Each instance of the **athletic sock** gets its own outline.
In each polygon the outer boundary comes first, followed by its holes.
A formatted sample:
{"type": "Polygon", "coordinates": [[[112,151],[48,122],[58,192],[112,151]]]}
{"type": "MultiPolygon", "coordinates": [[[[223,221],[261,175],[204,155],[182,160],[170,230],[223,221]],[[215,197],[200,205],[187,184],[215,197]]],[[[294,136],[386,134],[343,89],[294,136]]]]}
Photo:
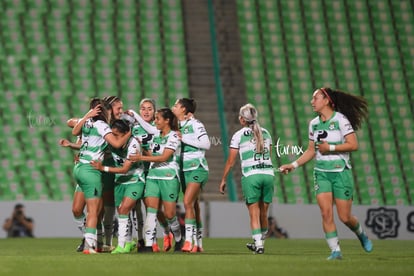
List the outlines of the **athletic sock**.
{"type": "Polygon", "coordinates": [[[157,214],[157,209],[151,208],[147,208],[147,215],[146,220],[144,225],[145,239],[145,246],[148,247],[152,246],[156,238],[156,234],[157,214]]]}
{"type": "Polygon", "coordinates": [[[74,217],[75,225],[76,223],[77,228],[81,231],[82,235],[85,233],[85,223],[86,217],[84,213],[82,213],[82,215],[78,217],[74,217]]]}
{"type": "Polygon", "coordinates": [[[138,200],[136,206],[135,205],[136,222],[136,226],[137,236],[138,240],[143,240],[144,238],[143,227],[144,229],[144,219],[142,207],[142,201],[140,200],[138,200]]]}
{"type": "Polygon", "coordinates": [[[185,219],[185,241],[188,241],[192,243],[194,234],[195,233],[196,221],[195,219],[185,219]]]}
{"type": "Polygon", "coordinates": [[[91,249],[96,249],[97,247],[97,229],[95,228],[90,228],[86,227],[84,236],[86,244],[86,249],[93,248],[91,249]]]}
{"type": "Polygon", "coordinates": [[[125,246],[125,242],[126,244],[129,229],[128,224],[129,219],[128,215],[119,215],[118,218],[118,245],[122,247],[123,249],[125,246]]]}
{"type": "Polygon", "coordinates": [[[203,247],[202,243],[203,233],[203,224],[200,220],[200,222],[197,222],[196,229],[196,242],[197,246],[201,248],[203,247]]]}
{"type": "Polygon", "coordinates": [[[253,229],[252,232],[252,237],[254,241],[256,248],[260,247],[264,247],[263,246],[262,234],[261,229],[253,229]]]}
{"type": "Polygon", "coordinates": [[[112,245],[113,225],[114,218],[115,212],[115,207],[113,206],[104,206],[104,213],[103,224],[104,228],[105,244],[108,245],[112,245]]]}
{"type": "Polygon", "coordinates": [[[337,235],[337,231],[335,231],[331,232],[325,233],[325,237],[328,245],[332,252],[333,251],[341,251],[340,248],[339,243],[339,239],[337,235]]]}
{"type": "Polygon", "coordinates": [[[167,228],[171,229],[172,234],[173,233],[175,240],[176,241],[180,241],[182,237],[181,236],[181,229],[178,221],[176,216],[174,216],[171,220],[167,219],[168,224],[167,228]]]}

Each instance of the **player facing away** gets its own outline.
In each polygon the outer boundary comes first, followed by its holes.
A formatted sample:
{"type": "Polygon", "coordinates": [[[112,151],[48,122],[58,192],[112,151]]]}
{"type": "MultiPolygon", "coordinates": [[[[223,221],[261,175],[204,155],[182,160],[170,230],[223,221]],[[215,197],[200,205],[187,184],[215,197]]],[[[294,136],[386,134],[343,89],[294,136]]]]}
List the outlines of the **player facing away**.
{"type": "Polygon", "coordinates": [[[273,199],[274,187],[274,171],[271,157],[272,141],[270,133],[265,129],[260,126],[257,120],[257,111],[254,106],[250,104],[246,104],[240,108],[239,119],[242,128],[233,135],[230,144],[230,149],[219,188],[219,191],[224,194],[227,176],[234,165],[238,154],[239,154],[241,163],[242,177],[241,181],[242,187],[242,191],[249,214],[252,237],[254,242],[246,245],[248,249],[252,251],[256,254],[264,254],[264,242],[268,228],[268,208],[273,199]]]}
{"type": "Polygon", "coordinates": [[[365,252],[370,252],[374,249],[372,243],[368,238],[358,220],[351,211],[353,201],[354,185],[350,162],[350,152],[358,150],[358,144],[355,130],[359,129],[363,120],[367,118],[368,110],[367,103],[364,98],[329,88],[320,88],[313,92],[311,103],[313,110],[318,114],[309,124],[308,130],[309,138],[308,146],[304,153],[295,161],[281,166],[278,171],[286,174],[303,165],[315,158],[314,177],[314,186],[317,202],[320,208],[322,219],[322,224],[326,240],[331,252],[327,260],[337,260],[342,259],[341,250],[333,213],[333,205],[335,204],[339,219],[356,234],[365,252]]]}

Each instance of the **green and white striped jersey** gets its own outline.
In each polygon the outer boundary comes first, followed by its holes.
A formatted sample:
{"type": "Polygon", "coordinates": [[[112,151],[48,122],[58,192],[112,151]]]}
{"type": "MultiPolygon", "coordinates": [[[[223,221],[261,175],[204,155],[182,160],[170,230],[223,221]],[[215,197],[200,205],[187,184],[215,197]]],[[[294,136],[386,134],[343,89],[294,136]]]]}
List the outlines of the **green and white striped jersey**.
{"type": "Polygon", "coordinates": [[[205,157],[205,148],[210,148],[210,142],[207,133],[203,124],[198,120],[193,118],[185,121],[180,122],[180,130],[182,135],[182,139],[181,158],[183,158],[183,171],[188,171],[196,169],[202,166],[206,170],[208,170],[208,165],[207,161],[205,157]]]}
{"type": "MultiPolygon", "coordinates": [[[[117,167],[122,167],[124,163],[127,159],[129,155],[141,152],[141,148],[140,144],[137,139],[131,136],[128,141],[126,146],[119,149],[116,149],[110,146],[115,165],[117,167]]],[[[124,174],[115,174],[115,182],[118,183],[132,182],[136,182],[136,178],[139,178],[144,183],[144,165],[141,161],[139,162],[133,162],[128,172],[124,174]]]]}
{"type": "Polygon", "coordinates": [[[150,146],[151,151],[153,156],[162,155],[165,149],[170,149],[174,151],[174,154],[167,161],[163,162],[151,162],[149,170],[147,177],[149,179],[157,179],[170,180],[175,178],[179,176],[179,168],[178,159],[180,152],[180,143],[178,135],[175,131],[170,131],[166,136],[157,135],[155,136],[153,142],[150,146]]]}
{"type": "MultiPolygon", "coordinates": [[[[309,124],[309,139],[315,142],[315,146],[323,141],[327,141],[331,145],[335,145],[344,143],[346,135],[353,133],[354,129],[348,119],[340,112],[334,112],[331,118],[324,122],[320,120],[319,116],[315,117],[309,124]]],[[[334,152],[326,154],[322,154],[315,148],[316,156],[316,163],[314,169],[319,171],[336,172],[344,171],[345,167],[351,168],[350,161],[350,154],[347,152],[334,152]]]]}
{"type": "MultiPolygon", "coordinates": [[[[140,124],[137,124],[133,126],[132,131],[132,135],[137,138],[141,142],[142,146],[143,149],[148,150],[149,148],[149,146],[152,141],[154,137],[154,135],[147,132],[140,124]]],[[[154,123],[151,124],[154,125],[154,123]]]]}
{"type": "Polygon", "coordinates": [[[91,160],[98,161],[102,161],[104,156],[105,149],[107,148],[108,144],[104,138],[107,134],[112,132],[111,129],[107,123],[101,120],[95,121],[92,119],[88,119],[82,127],[82,144],[80,149],[79,158],[79,162],[84,163],[90,163],[91,160]]]}
{"type": "Polygon", "coordinates": [[[239,150],[239,152],[241,163],[241,167],[243,176],[248,176],[256,174],[263,174],[274,175],[274,171],[272,161],[270,156],[272,144],[272,139],[270,133],[266,129],[262,128],[262,132],[264,141],[264,149],[262,153],[256,153],[256,144],[252,130],[248,127],[244,127],[236,132],[233,136],[230,143],[230,147],[234,148],[239,150]]]}

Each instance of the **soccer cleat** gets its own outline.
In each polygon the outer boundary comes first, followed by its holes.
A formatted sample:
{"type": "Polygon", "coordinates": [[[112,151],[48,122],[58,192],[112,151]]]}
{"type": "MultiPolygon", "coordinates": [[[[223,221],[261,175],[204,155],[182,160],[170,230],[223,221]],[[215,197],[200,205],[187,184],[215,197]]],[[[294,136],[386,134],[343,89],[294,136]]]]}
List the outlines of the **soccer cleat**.
{"type": "Polygon", "coordinates": [[[204,252],[203,248],[196,245],[192,248],[191,253],[200,253],[204,252]]]}
{"type": "Polygon", "coordinates": [[[264,247],[256,247],[255,252],[254,250],[254,254],[264,254],[264,247]]]}
{"type": "Polygon", "coordinates": [[[143,239],[139,239],[141,240],[138,240],[137,246],[138,248],[143,247],[145,247],[145,241],[143,239]]]}
{"type": "Polygon", "coordinates": [[[130,252],[134,250],[136,247],[136,242],[134,241],[129,241],[131,242],[126,242],[124,247],[126,251],[130,252]]]}
{"type": "Polygon", "coordinates": [[[155,241],[155,243],[153,243],[152,248],[153,252],[158,252],[156,253],[160,252],[160,250],[158,245],[155,241]]]}
{"type": "Polygon", "coordinates": [[[331,255],[326,259],[328,260],[342,260],[342,255],[340,251],[332,251],[331,255]]]}
{"type": "Polygon", "coordinates": [[[182,252],[191,252],[192,248],[192,243],[189,241],[185,241],[184,244],[181,249],[182,252]]]}
{"type": "Polygon", "coordinates": [[[181,252],[183,240],[179,240],[181,241],[176,242],[178,241],[175,241],[174,250],[174,252],[181,252]]]}
{"type": "Polygon", "coordinates": [[[153,253],[154,251],[153,252],[153,247],[151,246],[143,246],[145,247],[141,247],[138,249],[138,253],[153,253]]]}
{"type": "Polygon", "coordinates": [[[247,243],[246,246],[248,249],[254,252],[256,251],[256,247],[255,243],[247,243]]]}
{"type": "Polygon", "coordinates": [[[172,233],[167,234],[169,235],[164,235],[163,244],[163,251],[166,252],[170,250],[172,246],[172,241],[174,237],[172,233]]]}
{"type": "Polygon", "coordinates": [[[110,245],[103,245],[101,249],[100,247],[100,252],[105,253],[111,253],[115,248],[114,246],[110,245]]]}
{"type": "Polygon", "coordinates": [[[125,247],[121,247],[119,244],[114,250],[112,250],[111,254],[123,254],[128,253],[130,252],[129,247],[128,249],[126,244],[125,243],[125,247]]]}
{"type": "Polygon", "coordinates": [[[369,239],[365,233],[363,233],[359,236],[358,237],[361,243],[361,245],[365,251],[369,253],[372,252],[373,248],[373,244],[372,243],[369,239]]]}
{"type": "Polygon", "coordinates": [[[83,252],[83,251],[85,247],[85,238],[83,238],[81,242],[78,246],[76,250],[78,252],[83,252]]]}
{"type": "Polygon", "coordinates": [[[87,248],[89,249],[84,249],[83,252],[83,254],[97,254],[98,252],[93,248],[87,248]]]}

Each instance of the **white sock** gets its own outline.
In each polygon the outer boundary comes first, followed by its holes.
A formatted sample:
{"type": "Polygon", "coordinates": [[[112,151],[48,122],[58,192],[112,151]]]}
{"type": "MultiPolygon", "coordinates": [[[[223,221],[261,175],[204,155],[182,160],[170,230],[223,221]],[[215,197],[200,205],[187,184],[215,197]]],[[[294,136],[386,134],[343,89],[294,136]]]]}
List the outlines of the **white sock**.
{"type": "Polygon", "coordinates": [[[86,217],[84,213],[83,212],[82,216],[78,217],[74,217],[74,218],[75,223],[77,227],[81,232],[83,236],[85,232],[85,221],[86,217]]]}
{"type": "Polygon", "coordinates": [[[123,248],[125,247],[125,244],[127,240],[127,236],[129,231],[128,226],[128,222],[129,218],[121,215],[118,219],[118,245],[123,248]]]}
{"type": "Polygon", "coordinates": [[[145,244],[147,247],[152,246],[155,240],[156,236],[156,229],[157,219],[156,212],[147,212],[147,215],[144,226],[145,238],[145,244]]]}
{"type": "Polygon", "coordinates": [[[263,247],[263,245],[262,234],[260,233],[258,234],[256,234],[252,235],[252,237],[255,242],[255,244],[256,248],[263,247]]]}
{"type": "Polygon", "coordinates": [[[203,247],[202,244],[203,230],[202,226],[201,228],[197,228],[196,231],[196,242],[197,246],[201,248],[203,247]]]}
{"type": "Polygon", "coordinates": [[[112,244],[113,224],[115,212],[115,207],[113,206],[105,206],[104,209],[104,216],[103,221],[105,240],[105,244],[108,245],[112,245],[112,244]]]}
{"type": "Polygon", "coordinates": [[[327,238],[326,240],[328,245],[332,252],[333,251],[341,251],[339,244],[339,238],[337,237],[333,237],[331,238],[327,238]]]}
{"type": "Polygon", "coordinates": [[[185,226],[185,241],[188,241],[192,243],[193,239],[193,235],[195,231],[195,226],[194,224],[186,223],[185,226]]]}
{"type": "Polygon", "coordinates": [[[173,216],[175,217],[171,220],[167,220],[172,233],[173,233],[175,240],[176,241],[180,241],[182,239],[181,234],[181,229],[178,221],[176,216],[173,216]]]}
{"type": "Polygon", "coordinates": [[[85,248],[87,249],[91,248],[96,250],[97,248],[97,234],[95,233],[85,233],[84,235],[86,246],[85,248]]]}

